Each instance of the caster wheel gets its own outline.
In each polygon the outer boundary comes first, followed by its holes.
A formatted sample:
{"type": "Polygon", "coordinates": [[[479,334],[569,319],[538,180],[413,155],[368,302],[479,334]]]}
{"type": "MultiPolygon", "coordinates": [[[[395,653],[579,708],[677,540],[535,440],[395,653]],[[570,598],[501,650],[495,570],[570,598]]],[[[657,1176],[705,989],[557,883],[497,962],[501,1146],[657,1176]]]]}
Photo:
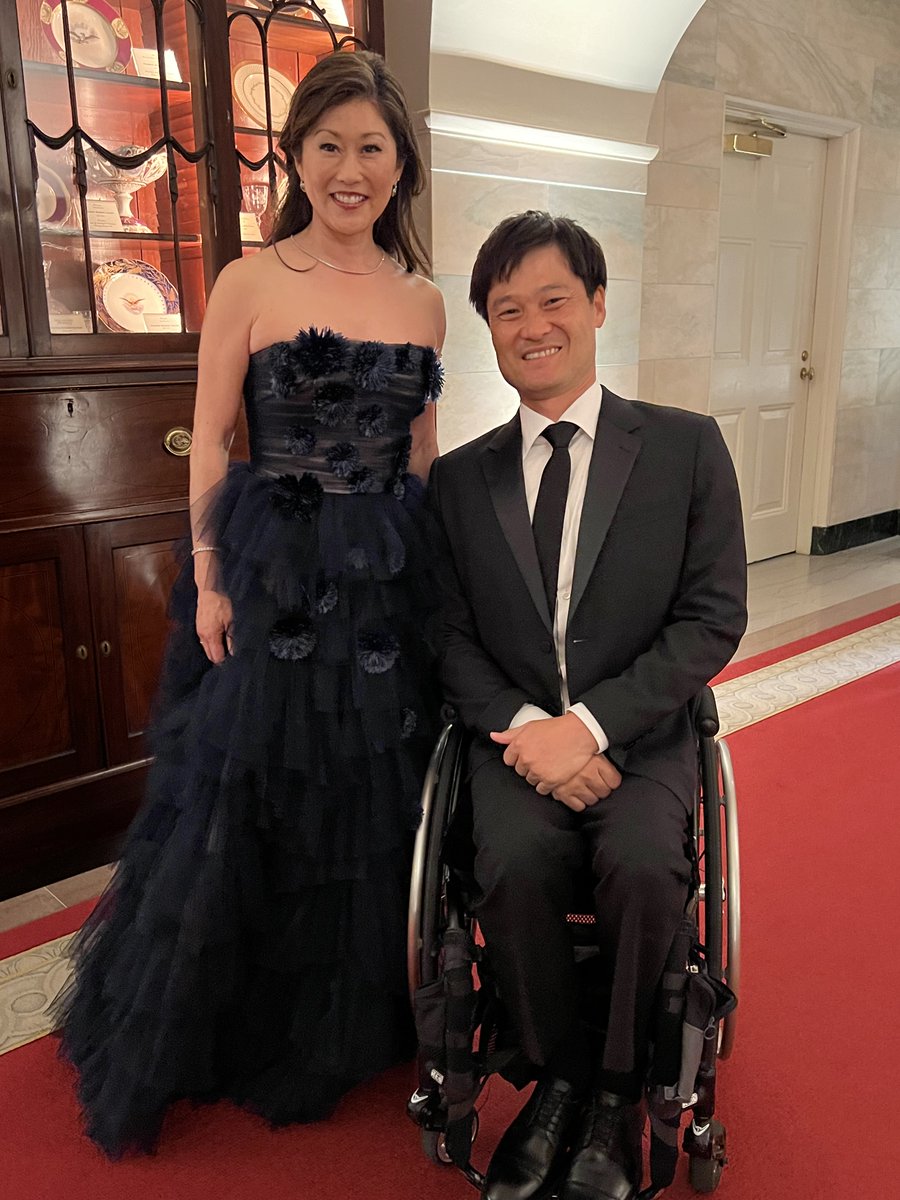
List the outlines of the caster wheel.
{"type": "Polygon", "coordinates": [[[453,1165],[446,1150],[444,1136],[442,1132],[422,1129],[421,1134],[422,1149],[427,1159],[437,1165],[446,1166],[453,1165]]]}
{"type": "Polygon", "coordinates": [[[718,1188],[726,1161],[725,1148],[725,1129],[721,1123],[713,1120],[710,1132],[713,1151],[712,1157],[691,1156],[689,1163],[689,1177],[692,1187],[699,1193],[712,1193],[718,1188]]]}
{"type": "MultiPolygon", "coordinates": [[[[421,1141],[424,1154],[433,1163],[444,1166],[454,1165],[446,1149],[445,1136],[443,1132],[424,1129],[421,1132],[421,1141]]],[[[471,1139],[473,1145],[478,1135],[479,1123],[479,1116],[477,1110],[473,1114],[471,1139]]]]}

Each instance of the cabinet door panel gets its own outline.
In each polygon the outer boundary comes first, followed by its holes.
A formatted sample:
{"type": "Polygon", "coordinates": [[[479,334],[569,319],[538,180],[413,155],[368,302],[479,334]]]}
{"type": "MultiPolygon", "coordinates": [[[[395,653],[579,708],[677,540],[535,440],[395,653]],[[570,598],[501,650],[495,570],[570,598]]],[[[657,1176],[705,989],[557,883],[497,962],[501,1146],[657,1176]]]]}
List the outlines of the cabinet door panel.
{"type": "Polygon", "coordinates": [[[82,534],[79,528],[63,528],[0,536],[0,776],[0,795],[8,795],[98,768],[100,762],[96,683],[82,534]]]}
{"type": "Polygon", "coordinates": [[[99,673],[107,757],[110,766],[133,761],[147,754],[144,737],[156,688],[168,628],[167,609],[170,590],[177,572],[173,543],[187,533],[187,514],[175,513],[154,517],[108,522],[87,528],[95,638],[99,651],[99,673]]]}

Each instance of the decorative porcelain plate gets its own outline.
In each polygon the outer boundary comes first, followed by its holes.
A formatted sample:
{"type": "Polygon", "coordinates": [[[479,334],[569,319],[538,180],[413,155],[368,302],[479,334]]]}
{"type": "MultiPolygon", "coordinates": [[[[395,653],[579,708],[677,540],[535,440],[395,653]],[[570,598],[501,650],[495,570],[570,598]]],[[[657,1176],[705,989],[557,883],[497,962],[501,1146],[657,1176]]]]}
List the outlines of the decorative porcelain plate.
{"type": "Polygon", "coordinates": [[[93,279],[98,315],[106,327],[115,332],[146,332],[145,314],[177,314],[180,310],[177,290],[159,270],[144,261],[129,259],[113,259],[100,264],[94,271],[93,279]]]}
{"type": "Polygon", "coordinates": [[[38,177],[36,193],[36,203],[40,225],[47,227],[60,227],[65,223],[71,211],[72,205],[71,191],[61,176],[44,162],[38,161],[38,177]]]}
{"type": "MultiPolygon", "coordinates": [[[[266,128],[265,77],[261,64],[247,62],[239,65],[233,72],[233,89],[235,97],[243,109],[260,128],[266,128]]],[[[286,77],[270,67],[268,73],[270,93],[272,130],[278,133],[283,127],[288,115],[290,104],[296,85],[286,77]]]]}
{"type": "MultiPolygon", "coordinates": [[[[124,74],[131,56],[132,44],[128,28],[120,13],[105,0],[68,0],[69,41],[73,63],[78,66],[124,74]]],[[[46,36],[61,60],[66,61],[62,0],[42,0],[40,18],[46,36]]]]}

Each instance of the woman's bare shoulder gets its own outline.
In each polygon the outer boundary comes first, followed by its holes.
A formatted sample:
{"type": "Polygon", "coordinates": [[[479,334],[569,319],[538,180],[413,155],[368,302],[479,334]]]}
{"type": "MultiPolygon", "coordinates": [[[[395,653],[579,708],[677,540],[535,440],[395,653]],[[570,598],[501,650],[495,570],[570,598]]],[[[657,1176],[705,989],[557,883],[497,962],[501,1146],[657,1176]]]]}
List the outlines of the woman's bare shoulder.
{"type": "Polygon", "coordinates": [[[404,286],[407,298],[411,299],[419,311],[425,310],[429,314],[430,322],[434,328],[433,344],[438,348],[442,344],[446,325],[445,310],[443,296],[440,290],[434,282],[426,277],[417,273],[405,272],[404,286]]]}

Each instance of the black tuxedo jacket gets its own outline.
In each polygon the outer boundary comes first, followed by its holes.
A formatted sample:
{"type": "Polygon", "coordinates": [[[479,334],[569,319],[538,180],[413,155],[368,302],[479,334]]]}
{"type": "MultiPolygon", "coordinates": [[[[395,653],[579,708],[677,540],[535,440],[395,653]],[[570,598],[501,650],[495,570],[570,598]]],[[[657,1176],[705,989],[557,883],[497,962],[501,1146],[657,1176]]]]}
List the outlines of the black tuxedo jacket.
{"type": "MultiPolygon", "coordinates": [[[[746,625],[746,561],[739,496],[731,459],[714,419],[685,411],[624,400],[604,388],[578,539],[566,641],[566,663],[570,703],[584,702],[610,737],[609,757],[622,769],[659,780],[691,806],[695,789],[696,755],[689,703],[733,655],[746,625]]],[[[554,715],[562,712],[554,638],[527,509],[522,462],[519,414],[512,421],[435,461],[430,480],[430,500],[446,539],[439,570],[443,595],[440,646],[441,675],[447,699],[457,708],[465,725],[480,735],[473,750],[473,765],[503,751],[488,740],[488,733],[506,729],[520,706],[530,701],[554,715]]]]}

